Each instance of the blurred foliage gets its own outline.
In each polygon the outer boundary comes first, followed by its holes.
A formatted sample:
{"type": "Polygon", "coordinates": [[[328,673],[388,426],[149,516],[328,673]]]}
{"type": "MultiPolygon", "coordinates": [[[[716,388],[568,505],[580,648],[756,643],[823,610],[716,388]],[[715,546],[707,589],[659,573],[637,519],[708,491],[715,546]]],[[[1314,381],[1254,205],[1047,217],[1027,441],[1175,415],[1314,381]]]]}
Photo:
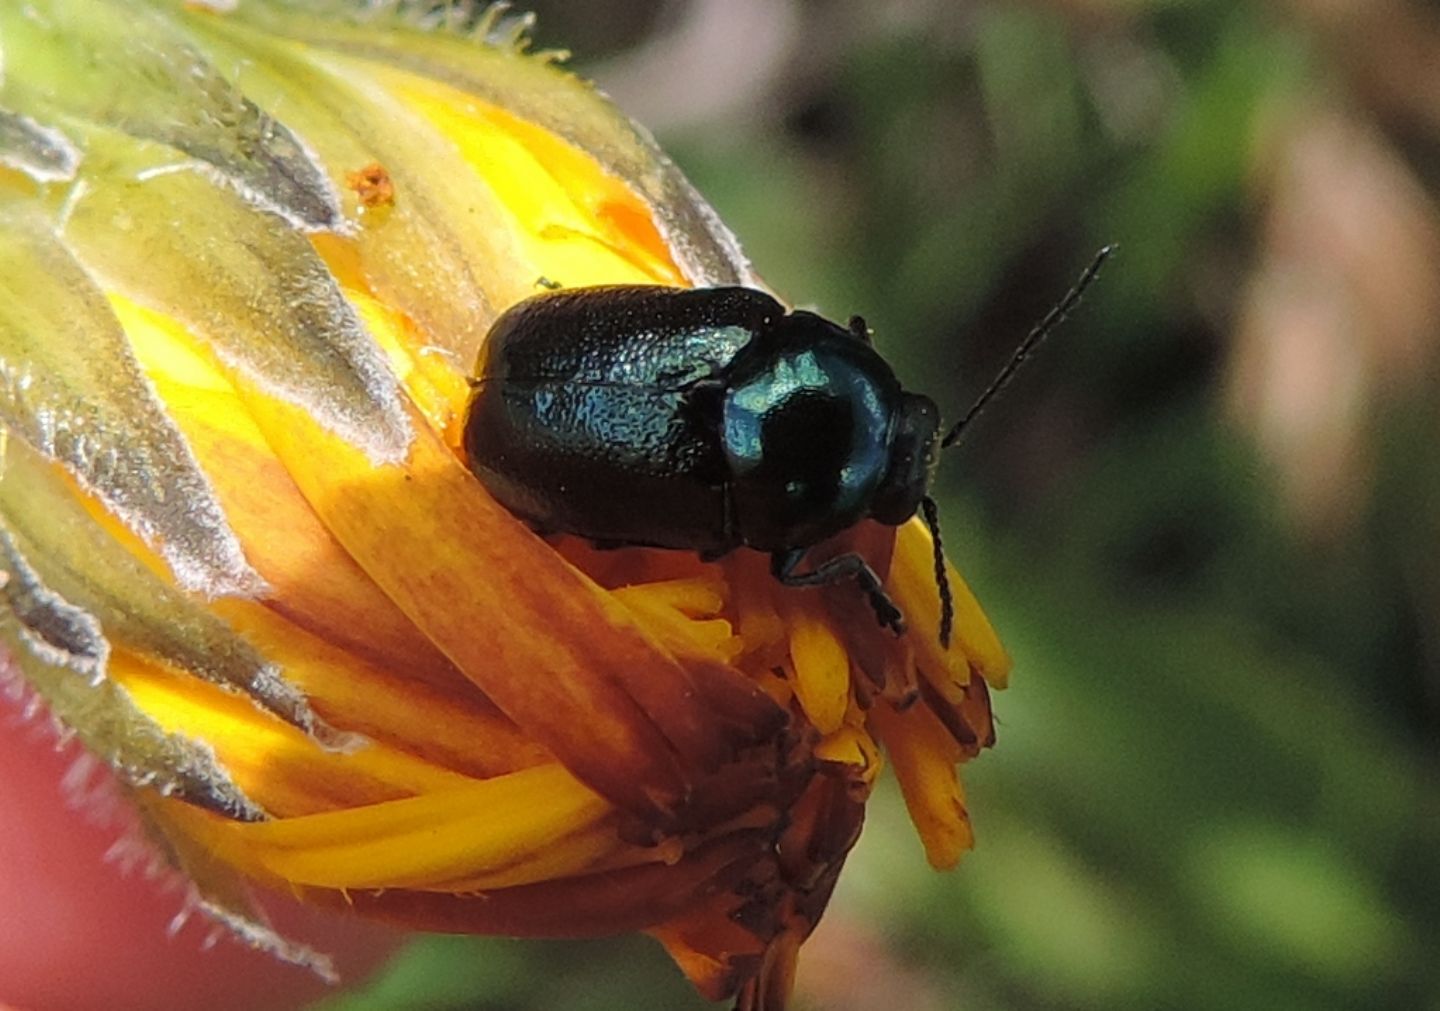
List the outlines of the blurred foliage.
{"type": "MultiPolygon", "coordinates": [[[[1440,606],[1440,466],[1436,446],[1437,277],[1435,188],[1440,165],[1440,12],[1419,0],[908,2],[694,3],[539,4],[541,44],[570,47],[640,120],[664,125],[662,140],[729,222],[778,291],[839,318],[863,312],[908,382],[958,412],[1104,242],[1122,247],[1087,302],[944,467],[940,482],[948,542],[1018,660],[1013,689],[998,698],[999,747],[967,772],[979,849],[951,876],[931,873],[893,795],[883,790],[828,916],[801,959],[801,1004],[829,1008],[1440,1008],[1440,658],[1431,624],[1440,606]],[[682,73],[712,56],[743,70],[759,36],[727,37],[724,25],[766,25],[790,41],[753,73],[682,73]],[[695,94],[730,82],[738,96],[695,94]]],[[[699,1006],[657,949],[632,941],[580,945],[419,940],[369,993],[330,1001],[327,1011],[379,1008],[597,1008],[699,1006]]]]}

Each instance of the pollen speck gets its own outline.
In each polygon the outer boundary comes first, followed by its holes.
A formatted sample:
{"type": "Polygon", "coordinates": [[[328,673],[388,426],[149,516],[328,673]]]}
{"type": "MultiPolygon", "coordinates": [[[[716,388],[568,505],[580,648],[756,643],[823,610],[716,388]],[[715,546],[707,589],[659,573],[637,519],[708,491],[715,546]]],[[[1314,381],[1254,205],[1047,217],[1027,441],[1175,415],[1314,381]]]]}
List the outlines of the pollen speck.
{"type": "Polygon", "coordinates": [[[384,166],[377,162],[373,162],[358,170],[346,173],[346,184],[358,197],[362,210],[392,206],[395,199],[395,189],[393,180],[384,166]]]}

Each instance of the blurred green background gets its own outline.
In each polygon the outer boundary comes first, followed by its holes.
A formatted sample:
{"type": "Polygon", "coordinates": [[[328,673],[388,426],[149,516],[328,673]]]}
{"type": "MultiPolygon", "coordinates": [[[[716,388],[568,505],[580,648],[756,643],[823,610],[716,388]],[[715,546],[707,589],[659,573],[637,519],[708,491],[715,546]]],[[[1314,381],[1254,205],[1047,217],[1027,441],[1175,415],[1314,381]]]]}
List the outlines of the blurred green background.
{"type": "MultiPolygon", "coordinates": [[[[1440,4],[1415,0],[1060,0],[1025,2],[755,0],[582,4],[537,2],[539,45],[562,47],[659,138],[739,234],[763,275],[788,298],[840,318],[863,313],[909,386],[930,392],[953,417],[1105,242],[1121,249],[1078,313],[944,465],[939,488],[948,543],[1017,659],[1013,688],[998,697],[999,746],[965,771],[979,848],[951,875],[930,872],[891,783],[881,790],[826,921],[803,953],[798,1005],[811,1008],[1440,1008],[1440,641],[1440,459],[1435,375],[1440,329],[1440,4]]],[[[639,940],[565,945],[443,938],[419,940],[368,990],[323,1004],[324,1010],[704,1008],[657,946],[639,940]]]]}

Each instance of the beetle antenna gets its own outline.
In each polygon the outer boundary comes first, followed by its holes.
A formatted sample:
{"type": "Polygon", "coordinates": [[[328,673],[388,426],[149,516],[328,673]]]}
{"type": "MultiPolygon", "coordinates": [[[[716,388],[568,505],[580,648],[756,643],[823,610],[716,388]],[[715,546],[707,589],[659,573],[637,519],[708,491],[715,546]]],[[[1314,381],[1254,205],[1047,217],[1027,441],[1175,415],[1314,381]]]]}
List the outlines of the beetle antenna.
{"type": "Polygon", "coordinates": [[[941,613],[939,638],[943,648],[949,649],[954,617],[954,604],[942,545],[937,504],[929,495],[923,496],[920,503],[924,519],[932,535],[933,553],[936,583],[941,601],[941,613]]]}
{"type": "Polygon", "coordinates": [[[1019,368],[1039,344],[1078,306],[1085,291],[1097,278],[1102,266],[1117,247],[1111,243],[1101,249],[1071,289],[1026,336],[1007,363],[961,419],[946,434],[940,442],[941,448],[948,448],[957,442],[966,428],[1010,381],[1019,368]]]}

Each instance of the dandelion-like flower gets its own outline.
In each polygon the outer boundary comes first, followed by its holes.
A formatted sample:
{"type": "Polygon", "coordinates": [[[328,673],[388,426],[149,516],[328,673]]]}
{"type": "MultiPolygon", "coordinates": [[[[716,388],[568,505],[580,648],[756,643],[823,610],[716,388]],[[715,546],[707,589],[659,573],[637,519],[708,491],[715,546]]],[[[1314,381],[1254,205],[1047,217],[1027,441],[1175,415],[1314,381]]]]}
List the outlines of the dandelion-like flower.
{"type": "Polygon", "coordinates": [[[943,648],[929,534],[917,520],[897,530],[865,523],[817,552],[862,551],[913,628],[899,639],[880,628],[852,586],[790,590],[773,581],[764,556],[743,549],[712,563],[675,550],[598,550],[575,537],[541,537],[494,502],[465,466],[460,447],[467,373],[494,318],[550,278],[571,286],[611,283],[761,286],[724,227],[652,141],[546,53],[527,52],[524,19],[452,5],[36,0],[0,6],[0,639],[12,670],[117,778],[206,911],[252,943],[325,972],[324,957],[271,932],[243,886],[248,881],[420,929],[551,937],[651,932],[705,995],[765,1008],[783,1004],[798,949],[823,912],[885,756],[896,773],[931,864],[948,868],[972,842],[956,767],[993,740],[987,686],[1002,683],[1009,661],[956,572],[955,642],[943,648]]]}

